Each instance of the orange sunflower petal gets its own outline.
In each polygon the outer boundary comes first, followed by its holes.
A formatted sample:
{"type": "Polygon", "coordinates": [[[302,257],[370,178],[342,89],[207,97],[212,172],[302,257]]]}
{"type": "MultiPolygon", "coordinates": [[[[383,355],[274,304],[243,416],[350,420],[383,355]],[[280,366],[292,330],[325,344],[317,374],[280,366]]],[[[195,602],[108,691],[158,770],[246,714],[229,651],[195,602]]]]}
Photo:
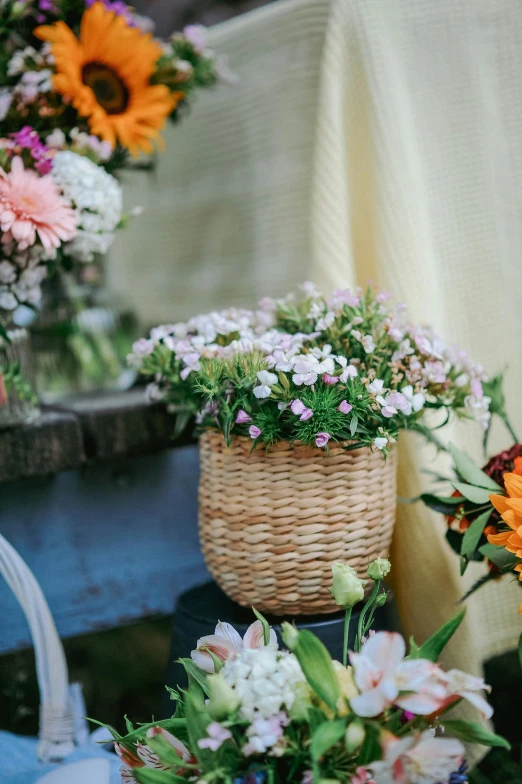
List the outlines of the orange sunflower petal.
{"type": "Polygon", "coordinates": [[[507,473],[503,476],[506,489],[510,497],[515,497],[522,498],[522,477],[514,473],[507,473]]]}
{"type": "Polygon", "coordinates": [[[516,457],[514,461],[514,466],[513,473],[517,475],[522,476],[522,457],[516,457]]]}
{"type": "Polygon", "coordinates": [[[505,546],[507,543],[512,532],[503,532],[498,534],[490,534],[487,538],[489,543],[498,546],[505,546]]]}
{"type": "Polygon", "coordinates": [[[489,498],[495,509],[501,514],[507,509],[507,499],[505,496],[490,494],[489,498]]]}

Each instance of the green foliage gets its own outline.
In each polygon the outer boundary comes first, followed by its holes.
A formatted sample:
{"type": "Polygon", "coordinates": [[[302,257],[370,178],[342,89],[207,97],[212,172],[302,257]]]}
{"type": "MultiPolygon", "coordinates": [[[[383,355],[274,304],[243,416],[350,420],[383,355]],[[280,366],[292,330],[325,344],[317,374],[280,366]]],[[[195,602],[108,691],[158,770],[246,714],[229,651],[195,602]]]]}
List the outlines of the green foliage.
{"type": "Polygon", "coordinates": [[[328,750],[343,738],[347,722],[346,718],[322,723],[315,731],[312,735],[311,750],[312,760],[319,761],[328,750]]]}
{"type": "Polygon", "coordinates": [[[502,493],[502,488],[493,480],[489,477],[463,452],[457,448],[454,444],[450,443],[449,448],[458,474],[465,482],[477,487],[485,488],[494,493],[502,493]]]}
{"type": "Polygon", "coordinates": [[[494,733],[490,732],[481,725],[474,722],[454,719],[444,720],[444,726],[447,732],[464,742],[475,743],[487,746],[504,748],[510,750],[510,744],[502,737],[494,733]]]}
{"type": "Polygon", "coordinates": [[[462,537],[461,554],[463,556],[467,556],[475,551],[482,537],[484,529],[491,515],[491,509],[489,509],[477,517],[471,524],[462,537]]]}
{"type": "Polygon", "coordinates": [[[333,711],[337,712],[337,703],[340,696],[340,687],[333,667],[331,658],[324,644],[312,633],[305,629],[300,631],[292,650],[298,659],[304,674],[310,686],[320,699],[333,711]]]}
{"type": "Polygon", "coordinates": [[[464,619],[466,613],[466,609],[463,610],[437,630],[419,649],[419,657],[427,659],[433,662],[437,662],[444,648],[455,633],[464,619]]]}

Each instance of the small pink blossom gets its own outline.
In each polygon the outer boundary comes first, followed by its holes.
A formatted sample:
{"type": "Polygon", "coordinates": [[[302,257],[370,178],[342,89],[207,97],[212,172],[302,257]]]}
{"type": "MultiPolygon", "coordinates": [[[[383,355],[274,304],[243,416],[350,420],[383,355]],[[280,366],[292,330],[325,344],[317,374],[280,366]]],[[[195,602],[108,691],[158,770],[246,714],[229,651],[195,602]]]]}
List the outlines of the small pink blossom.
{"type": "Polygon", "coordinates": [[[208,737],[199,739],[197,744],[200,749],[209,749],[215,753],[225,741],[232,738],[232,732],[217,722],[211,722],[207,728],[208,737]]]}
{"type": "Polygon", "coordinates": [[[257,438],[262,434],[262,430],[256,426],[252,424],[249,428],[249,434],[252,439],[256,439],[257,438]]]}
{"type": "Polygon", "coordinates": [[[323,383],[324,383],[328,385],[334,385],[338,383],[339,382],[339,378],[335,376],[333,376],[327,373],[324,373],[322,377],[323,383]]]}
{"type": "Polygon", "coordinates": [[[316,439],[315,443],[317,447],[321,448],[326,447],[331,437],[328,433],[324,432],[320,432],[316,434],[316,439]]]}
{"type": "MultiPolygon", "coordinates": [[[[208,635],[198,639],[196,649],[191,652],[191,657],[198,667],[210,673],[215,673],[214,661],[208,652],[209,651],[221,661],[225,661],[229,658],[234,658],[242,649],[258,649],[264,647],[264,635],[261,621],[255,621],[247,630],[243,638],[231,624],[220,621],[216,626],[214,635],[208,635]]],[[[276,649],[278,648],[276,633],[270,628],[269,646],[276,649]]]]}
{"type": "Polygon", "coordinates": [[[338,411],[339,411],[344,414],[348,414],[353,408],[354,407],[345,400],[343,400],[338,407],[338,411]]]}
{"type": "Polygon", "coordinates": [[[240,409],[237,414],[235,422],[237,423],[235,424],[243,424],[251,421],[252,418],[242,409],[240,409]]]}
{"type": "Polygon", "coordinates": [[[365,768],[360,766],[356,770],[355,775],[351,777],[350,784],[376,784],[370,773],[365,768]]]}
{"type": "Polygon", "coordinates": [[[313,410],[306,407],[300,399],[296,399],[291,402],[290,407],[292,412],[297,416],[299,416],[301,421],[306,421],[313,416],[313,410]]]}

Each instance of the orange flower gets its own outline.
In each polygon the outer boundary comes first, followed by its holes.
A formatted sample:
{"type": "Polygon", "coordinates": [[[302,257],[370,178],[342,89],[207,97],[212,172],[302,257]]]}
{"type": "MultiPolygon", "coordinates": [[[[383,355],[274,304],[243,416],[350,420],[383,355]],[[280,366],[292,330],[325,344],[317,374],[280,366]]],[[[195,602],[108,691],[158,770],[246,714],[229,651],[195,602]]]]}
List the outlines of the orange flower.
{"type": "Polygon", "coordinates": [[[72,103],[80,115],[87,118],[92,132],[114,147],[117,141],[134,155],[142,151],[149,153],[153,150],[152,140],[156,139],[168,116],[172,112],[182,95],[178,93],[171,94],[166,85],[151,85],[150,81],[163,50],[151,35],[129,26],[124,18],[107,9],[101,2],[97,2],[83,13],[79,39],[63,21],[36,28],[35,35],[42,40],[51,42],[56,71],[53,81],[54,89],[72,103]]]}
{"type": "MultiPolygon", "coordinates": [[[[509,496],[490,495],[491,502],[496,510],[500,513],[503,520],[509,527],[509,531],[488,535],[488,540],[491,544],[504,547],[509,552],[515,554],[518,558],[522,558],[522,458],[515,458],[515,472],[504,474],[505,488],[509,496]]],[[[522,582],[522,563],[513,568],[519,573],[519,578],[522,582]]]]}

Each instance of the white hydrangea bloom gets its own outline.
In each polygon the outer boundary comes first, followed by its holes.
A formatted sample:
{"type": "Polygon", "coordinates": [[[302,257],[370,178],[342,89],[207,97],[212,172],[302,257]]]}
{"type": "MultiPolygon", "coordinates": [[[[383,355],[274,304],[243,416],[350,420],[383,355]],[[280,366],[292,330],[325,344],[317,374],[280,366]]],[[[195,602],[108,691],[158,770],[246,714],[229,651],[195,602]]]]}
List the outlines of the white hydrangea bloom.
{"type": "Polygon", "coordinates": [[[114,232],[121,219],[122,213],[122,194],[120,186],[113,176],[87,158],[71,151],[59,151],[53,158],[53,177],[64,197],[76,211],[78,216],[78,232],[74,239],[64,246],[65,251],[79,261],[91,262],[96,254],[103,254],[107,252],[114,238],[114,232]]]}
{"type": "Polygon", "coordinates": [[[283,709],[290,710],[295,700],[295,688],[297,684],[306,681],[296,656],[267,647],[258,649],[244,649],[235,658],[226,660],[221,672],[227,683],[234,688],[241,701],[240,716],[251,722],[259,718],[268,719],[283,709]]]}

